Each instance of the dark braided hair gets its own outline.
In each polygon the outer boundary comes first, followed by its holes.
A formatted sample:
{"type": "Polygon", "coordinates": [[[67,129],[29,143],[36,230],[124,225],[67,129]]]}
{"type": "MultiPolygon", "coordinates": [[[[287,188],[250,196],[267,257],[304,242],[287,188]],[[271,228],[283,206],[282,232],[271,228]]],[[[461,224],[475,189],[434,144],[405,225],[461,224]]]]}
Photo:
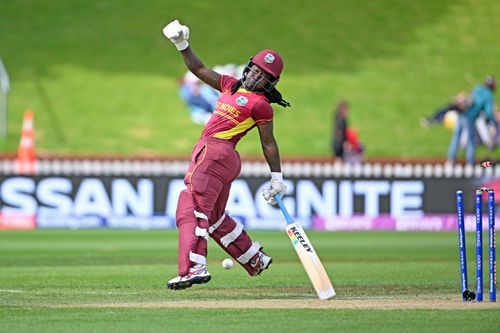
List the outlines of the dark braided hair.
{"type": "Polygon", "coordinates": [[[271,102],[269,103],[276,103],[281,106],[286,108],[291,106],[289,102],[285,101],[282,97],[281,93],[274,87],[273,88],[271,91],[266,91],[265,94],[266,98],[271,102]]]}
{"type": "MultiPolygon", "coordinates": [[[[282,97],[281,93],[274,87],[269,91],[265,90],[264,94],[269,101],[271,103],[275,103],[281,106],[286,108],[291,106],[289,102],[285,101],[282,97]]],[[[241,87],[243,82],[243,78],[242,78],[238,80],[238,81],[234,83],[231,89],[231,93],[232,95],[237,92],[240,87],[241,87]]]]}

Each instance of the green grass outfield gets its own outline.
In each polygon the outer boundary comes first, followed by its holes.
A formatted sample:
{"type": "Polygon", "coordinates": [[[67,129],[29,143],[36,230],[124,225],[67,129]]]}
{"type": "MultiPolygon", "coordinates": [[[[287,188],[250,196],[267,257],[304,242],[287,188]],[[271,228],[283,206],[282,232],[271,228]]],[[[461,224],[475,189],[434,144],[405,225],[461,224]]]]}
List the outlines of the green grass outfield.
{"type": "MultiPolygon", "coordinates": [[[[249,232],[275,258],[272,266],[260,276],[251,278],[239,267],[224,271],[219,264],[226,254],[211,241],[209,248],[209,268],[213,281],[182,291],[171,291],[164,287],[165,282],[175,275],[177,234],[174,230],[153,231],[111,230],[40,230],[26,232],[0,231],[0,332],[181,332],[297,332],[329,331],[344,332],[498,332],[500,328],[500,306],[489,302],[487,292],[483,304],[461,303],[458,260],[457,237],[455,233],[338,232],[327,233],[308,232],[309,237],[320,255],[337,291],[337,299],[330,301],[317,300],[306,275],[285,233],[281,232],[249,232]]],[[[469,247],[469,271],[473,273],[473,250],[469,247]]]]}
{"type": "MultiPolygon", "coordinates": [[[[202,128],[190,121],[187,109],[179,98],[178,81],[186,69],[175,47],[163,37],[161,30],[171,19],[178,18],[191,28],[191,45],[208,66],[230,63],[243,64],[261,48],[278,49],[285,59],[285,68],[278,87],[293,107],[288,111],[276,106],[275,130],[282,156],[326,157],[331,155],[332,112],[337,100],[344,98],[351,102],[351,125],[358,129],[368,157],[419,158],[445,158],[452,131],[438,126],[429,130],[420,126],[420,118],[431,113],[460,91],[470,89],[488,74],[500,75],[498,32],[500,28],[500,2],[496,0],[383,0],[373,1],[317,0],[312,4],[305,0],[255,0],[250,3],[230,0],[210,1],[149,0],[144,2],[132,0],[115,1],[87,0],[25,0],[21,1],[0,1],[0,54],[11,77],[9,132],[7,140],[0,139],[0,152],[14,153],[18,147],[23,112],[30,107],[35,113],[36,145],[38,153],[79,154],[188,155],[202,128]]],[[[261,146],[254,131],[240,143],[239,149],[244,156],[261,156],[261,146]]],[[[482,148],[477,153],[478,161],[489,154],[482,148]]]]}

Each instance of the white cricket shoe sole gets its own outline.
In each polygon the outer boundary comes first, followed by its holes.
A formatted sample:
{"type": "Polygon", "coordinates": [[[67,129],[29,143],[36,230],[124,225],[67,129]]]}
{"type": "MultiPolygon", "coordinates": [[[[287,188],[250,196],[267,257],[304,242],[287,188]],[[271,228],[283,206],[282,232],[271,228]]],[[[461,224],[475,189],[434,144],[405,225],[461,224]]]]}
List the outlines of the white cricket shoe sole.
{"type": "Polygon", "coordinates": [[[174,290],[179,290],[189,288],[194,284],[201,284],[209,282],[211,280],[211,276],[207,269],[205,265],[201,266],[203,267],[197,268],[191,268],[188,275],[182,276],[178,276],[172,279],[167,282],[167,288],[174,290]]]}

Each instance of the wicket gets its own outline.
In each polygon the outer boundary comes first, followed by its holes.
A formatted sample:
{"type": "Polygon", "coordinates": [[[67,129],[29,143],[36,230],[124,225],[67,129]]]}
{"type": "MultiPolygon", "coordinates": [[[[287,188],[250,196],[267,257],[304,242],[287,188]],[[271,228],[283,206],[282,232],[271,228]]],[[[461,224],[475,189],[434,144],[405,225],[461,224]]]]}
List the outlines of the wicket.
{"type": "Polygon", "coordinates": [[[495,208],[494,189],[480,188],[475,192],[475,209],[476,229],[475,233],[476,245],[476,293],[468,290],[468,282],[464,218],[463,193],[460,189],[456,193],[456,198],[458,225],[459,251],[460,255],[461,283],[463,301],[471,301],[475,299],[479,302],[483,301],[483,258],[482,235],[483,226],[482,219],[482,213],[483,203],[482,196],[485,191],[488,195],[488,238],[489,274],[489,297],[491,302],[496,302],[496,252],[495,213],[495,208]]]}

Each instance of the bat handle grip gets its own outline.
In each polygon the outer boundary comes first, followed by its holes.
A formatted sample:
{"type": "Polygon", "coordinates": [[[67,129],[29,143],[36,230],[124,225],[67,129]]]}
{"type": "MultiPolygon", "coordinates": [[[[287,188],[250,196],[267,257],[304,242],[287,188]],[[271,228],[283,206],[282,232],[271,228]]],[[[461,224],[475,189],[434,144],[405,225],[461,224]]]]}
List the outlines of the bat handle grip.
{"type": "Polygon", "coordinates": [[[285,218],[287,222],[287,224],[291,224],[293,223],[293,219],[288,212],[279,194],[276,194],[274,197],[285,218]]]}

